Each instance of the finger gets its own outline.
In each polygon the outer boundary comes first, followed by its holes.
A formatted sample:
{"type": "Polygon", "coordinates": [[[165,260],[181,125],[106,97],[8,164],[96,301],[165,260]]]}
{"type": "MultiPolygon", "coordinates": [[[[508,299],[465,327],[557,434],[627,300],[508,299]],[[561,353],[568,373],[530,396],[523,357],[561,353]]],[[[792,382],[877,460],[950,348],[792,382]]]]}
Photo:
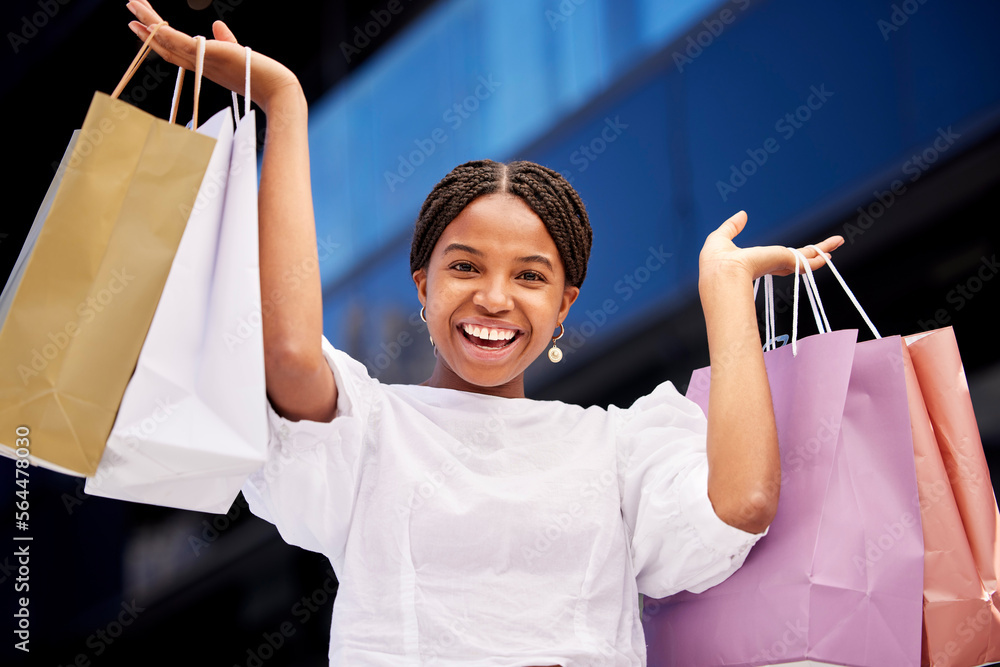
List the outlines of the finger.
{"type": "Polygon", "coordinates": [[[821,265],[825,263],[819,255],[821,252],[830,258],[832,252],[844,244],[844,238],[841,236],[832,236],[817,243],[813,243],[798,249],[801,253],[811,260],[815,258],[819,261],[821,265]]]}
{"type": "Polygon", "coordinates": [[[796,265],[795,256],[787,247],[773,245],[748,248],[747,252],[752,254],[753,264],[756,268],[754,272],[755,277],[769,274],[777,276],[785,276],[793,273],[796,265]]]}
{"type": "MultiPolygon", "coordinates": [[[[819,254],[816,249],[817,247],[827,258],[831,257],[832,251],[839,247],[844,243],[844,239],[840,235],[830,237],[816,244],[797,249],[808,259],[810,269],[816,270],[826,265],[826,259],[819,254]],[[813,245],[817,246],[814,249],[813,245]]],[[[804,266],[800,271],[805,272],[804,266]]]]}
{"type": "MultiPolygon", "coordinates": [[[[173,64],[192,69],[197,47],[195,40],[191,37],[164,24],[157,32],[151,47],[158,53],[173,64]],[[170,55],[164,49],[175,54],[170,55]]],[[[126,6],[136,17],[144,30],[137,30],[135,26],[130,25],[134,32],[144,40],[148,37],[149,28],[164,20],[153,10],[148,0],[130,0],[126,6]]]]}
{"type": "Polygon", "coordinates": [[[743,211],[739,211],[724,222],[716,231],[721,233],[730,240],[733,240],[745,227],[747,220],[747,214],[743,211]]]}
{"type": "MultiPolygon", "coordinates": [[[[170,64],[193,70],[197,45],[194,39],[167,26],[161,26],[149,47],[170,64]]],[[[132,21],[128,25],[140,39],[144,41],[149,38],[150,30],[139,21],[132,21]]]]}
{"type": "Polygon", "coordinates": [[[815,244],[811,244],[801,250],[809,257],[815,256],[816,252],[812,246],[814,245],[820,248],[822,252],[829,253],[844,244],[844,238],[838,235],[836,236],[832,236],[815,244]]]}
{"type": "Polygon", "coordinates": [[[235,36],[226,24],[220,20],[218,20],[213,23],[213,34],[216,40],[237,43],[239,43],[235,36]]]}
{"type": "Polygon", "coordinates": [[[135,15],[138,20],[148,27],[162,21],[162,19],[149,3],[142,0],[131,0],[126,4],[126,8],[135,15]]]}

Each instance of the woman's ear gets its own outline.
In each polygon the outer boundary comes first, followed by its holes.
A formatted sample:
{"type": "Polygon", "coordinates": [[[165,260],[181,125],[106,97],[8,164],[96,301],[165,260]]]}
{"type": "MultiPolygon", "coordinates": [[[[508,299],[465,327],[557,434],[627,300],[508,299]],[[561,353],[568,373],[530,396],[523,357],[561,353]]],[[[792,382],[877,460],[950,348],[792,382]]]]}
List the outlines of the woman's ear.
{"type": "Polygon", "coordinates": [[[426,268],[420,268],[412,274],[413,279],[417,289],[418,297],[422,305],[426,306],[426,293],[427,273],[426,268]]]}
{"type": "Polygon", "coordinates": [[[560,322],[564,322],[572,305],[580,294],[580,288],[575,286],[566,286],[562,296],[562,302],[560,307],[558,321],[560,322]]]}

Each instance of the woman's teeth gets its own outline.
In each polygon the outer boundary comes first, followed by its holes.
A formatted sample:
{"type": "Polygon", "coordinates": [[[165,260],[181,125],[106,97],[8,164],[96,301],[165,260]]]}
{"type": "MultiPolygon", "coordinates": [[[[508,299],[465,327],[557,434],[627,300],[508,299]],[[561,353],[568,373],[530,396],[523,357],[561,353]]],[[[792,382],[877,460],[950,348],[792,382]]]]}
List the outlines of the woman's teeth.
{"type": "Polygon", "coordinates": [[[517,334],[512,330],[498,328],[482,327],[475,325],[469,325],[467,324],[462,327],[465,334],[473,343],[479,347],[492,348],[504,347],[510,344],[517,334]]]}
{"type": "Polygon", "coordinates": [[[473,325],[463,325],[463,329],[468,335],[485,340],[510,340],[515,336],[516,332],[511,330],[493,328],[481,327],[473,325]]]}

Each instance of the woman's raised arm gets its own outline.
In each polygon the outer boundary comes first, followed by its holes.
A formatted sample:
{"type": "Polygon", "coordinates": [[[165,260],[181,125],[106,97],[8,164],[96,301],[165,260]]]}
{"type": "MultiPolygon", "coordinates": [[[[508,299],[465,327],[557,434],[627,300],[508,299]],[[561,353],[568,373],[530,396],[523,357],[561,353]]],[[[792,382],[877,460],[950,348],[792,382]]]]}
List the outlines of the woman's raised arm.
{"type": "MultiPolygon", "coordinates": [[[[268,119],[259,190],[259,237],[263,335],[267,392],[274,409],[285,418],[329,421],[334,417],[338,392],[332,371],[321,351],[322,321],[322,297],[311,190],[307,134],[308,108],[300,83],[291,71],[271,58],[255,52],[251,55],[251,95],[268,119]]],[[[206,40],[203,76],[229,89],[243,93],[245,74],[245,51],[225,24],[218,20],[213,26],[214,40],[206,40]]],[[[170,63],[194,71],[196,42],[194,38],[164,25],[157,33],[151,47],[170,63]]],[[[149,35],[146,27],[161,21],[147,0],[132,0],[127,6],[137,18],[129,26],[143,40],[149,35]]]]}
{"type": "MultiPolygon", "coordinates": [[[[717,515],[726,523],[751,533],[760,533],[771,523],[777,509],[781,474],[776,425],[757,323],[752,291],[752,280],[765,274],[788,275],[795,270],[795,256],[786,248],[778,246],[739,248],[732,242],[746,225],[747,215],[740,211],[707,237],[699,259],[699,291],[706,322],[711,365],[707,445],[709,466],[708,493],[717,515]]],[[[814,270],[826,264],[814,249],[801,249],[814,270]]],[[[843,243],[842,237],[833,236],[817,245],[828,254],[843,243]]]]}

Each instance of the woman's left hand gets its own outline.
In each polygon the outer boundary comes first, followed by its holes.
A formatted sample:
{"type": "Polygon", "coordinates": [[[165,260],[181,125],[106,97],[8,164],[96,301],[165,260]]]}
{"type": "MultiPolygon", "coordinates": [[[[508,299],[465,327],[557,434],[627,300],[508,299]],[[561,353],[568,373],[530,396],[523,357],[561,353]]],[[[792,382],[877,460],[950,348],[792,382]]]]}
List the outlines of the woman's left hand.
{"type": "MultiPolygon", "coordinates": [[[[795,255],[786,247],[778,246],[760,246],[745,248],[737,247],[733,241],[746,225],[747,215],[744,211],[740,211],[727,220],[707,237],[699,256],[699,275],[702,280],[716,276],[738,276],[751,281],[766,274],[784,276],[794,272],[796,265],[795,255]]],[[[811,246],[798,249],[809,260],[810,269],[815,270],[825,265],[825,261],[811,246]]],[[[840,236],[832,236],[816,245],[828,254],[843,244],[845,240],[840,236]]]]}

